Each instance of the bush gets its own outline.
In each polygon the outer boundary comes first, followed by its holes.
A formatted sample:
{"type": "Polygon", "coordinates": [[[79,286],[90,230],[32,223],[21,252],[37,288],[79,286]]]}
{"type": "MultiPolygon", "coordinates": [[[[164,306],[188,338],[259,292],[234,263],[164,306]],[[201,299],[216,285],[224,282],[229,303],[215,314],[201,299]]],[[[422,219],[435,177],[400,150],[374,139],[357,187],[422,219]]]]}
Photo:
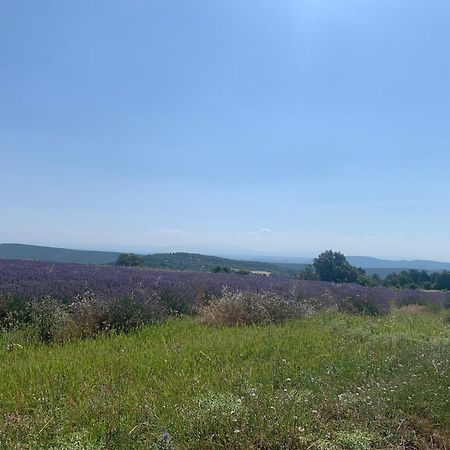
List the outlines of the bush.
{"type": "Polygon", "coordinates": [[[427,303],[425,298],[420,296],[407,296],[399,299],[398,304],[400,307],[414,305],[426,306],[426,302],[427,303]]]}
{"type": "Polygon", "coordinates": [[[196,295],[195,291],[188,286],[180,285],[175,285],[175,286],[160,284],[155,293],[151,293],[151,297],[166,308],[168,313],[173,315],[186,314],[192,313],[195,308],[198,299],[193,299],[196,295]]]}
{"type": "Polygon", "coordinates": [[[145,267],[146,265],[144,258],[142,256],[131,253],[121,253],[118,258],[116,262],[117,267],[118,266],[133,267],[145,267]]]}
{"type": "Polygon", "coordinates": [[[68,311],[67,307],[59,303],[53,299],[49,297],[39,301],[34,301],[29,304],[31,321],[30,326],[31,335],[36,339],[44,343],[61,342],[73,338],[76,333],[76,326],[68,311]]]}
{"type": "Polygon", "coordinates": [[[107,304],[108,312],[108,320],[110,328],[116,331],[122,332],[126,332],[144,325],[154,324],[166,315],[164,310],[160,307],[158,294],[154,293],[152,296],[144,299],[137,299],[133,296],[129,297],[121,297],[114,299],[107,304]]]}
{"type": "MultiPolygon", "coordinates": [[[[47,297],[41,300],[33,300],[26,305],[23,314],[26,319],[13,322],[18,323],[17,328],[26,326],[27,334],[34,340],[46,343],[61,342],[69,340],[92,337],[102,333],[112,332],[128,332],[140,326],[155,323],[168,315],[167,308],[162,307],[157,294],[139,299],[133,296],[113,298],[105,300],[97,297],[90,291],[77,297],[74,303],[66,305],[52,298],[47,297]]],[[[11,323],[12,309],[5,316],[3,322],[6,324],[11,323]]]]}
{"type": "Polygon", "coordinates": [[[299,305],[276,294],[265,292],[267,293],[236,292],[224,291],[223,295],[200,310],[200,317],[202,322],[213,325],[239,325],[262,324],[281,323],[287,320],[299,317],[303,314],[299,305]]]}
{"type": "Polygon", "coordinates": [[[423,306],[429,311],[435,313],[439,312],[442,307],[442,303],[438,301],[434,301],[427,297],[417,295],[417,296],[411,295],[413,296],[402,297],[398,302],[398,306],[403,307],[413,305],[423,306]]]}
{"type": "Polygon", "coordinates": [[[6,294],[1,296],[0,297],[0,331],[2,330],[9,331],[17,328],[30,321],[30,312],[26,302],[23,298],[17,295],[6,294]]]}
{"type": "Polygon", "coordinates": [[[150,296],[138,299],[134,295],[109,299],[103,299],[99,298],[92,292],[89,291],[81,296],[77,297],[77,301],[70,305],[71,314],[79,329],[79,337],[87,337],[113,330],[117,332],[127,332],[142,325],[151,324],[156,322],[166,315],[164,308],[160,304],[160,300],[158,295],[154,293],[150,296]]]}
{"type": "Polygon", "coordinates": [[[370,293],[366,294],[359,294],[351,295],[339,301],[337,306],[339,311],[354,314],[361,314],[374,316],[379,315],[384,315],[389,313],[390,308],[387,302],[376,301],[370,293]]]}

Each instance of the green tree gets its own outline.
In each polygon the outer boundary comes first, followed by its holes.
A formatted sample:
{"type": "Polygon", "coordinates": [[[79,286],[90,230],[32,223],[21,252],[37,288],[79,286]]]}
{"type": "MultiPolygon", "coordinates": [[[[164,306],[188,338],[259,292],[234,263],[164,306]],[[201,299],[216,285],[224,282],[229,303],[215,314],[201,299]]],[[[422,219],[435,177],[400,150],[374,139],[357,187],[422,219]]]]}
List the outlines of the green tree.
{"type": "Polygon", "coordinates": [[[317,274],[313,265],[307,264],[304,269],[297,274],[296,274],[295,278],[305,280],[318,280],[319,278],[318,274],[317,274]]]}
{"type": "Polygon", "coordinates": [[[319,255],[314,261],[313,265],[321,281],[327,281],[343,283],[354,283],[365,273],[363,269],[357,268],[349,264],[344,254],[330,250],[328,250],[319,255]]]}
{"type": "Polygon", "coordinates": [[[443,290],[450,290],[450,271],[443,271],[437,275],[435,285],[436,289],[443,290]]]}
{"type": "Polygon", "coordinates": [[[121,253],[118,258],[116,262],[117,267],[118,266],[139,267],[143,267],[146,265],[143,257],[135,254],[133,253],[121,253]]]}
{"type": "Polygon", "coordinates": [[[214,273],[229,273],[230,271],[230,269],[228,267],[224,266],[225,267],[220,266],[216,266],[212,271],[214,273]]]}

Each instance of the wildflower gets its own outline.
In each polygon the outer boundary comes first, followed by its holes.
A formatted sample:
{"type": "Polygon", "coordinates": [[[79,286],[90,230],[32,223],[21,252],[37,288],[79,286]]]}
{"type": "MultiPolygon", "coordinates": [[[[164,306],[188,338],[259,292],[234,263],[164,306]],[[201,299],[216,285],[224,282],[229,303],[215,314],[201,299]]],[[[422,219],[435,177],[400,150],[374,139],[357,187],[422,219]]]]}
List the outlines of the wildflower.
{"type": "Polygon", "coordinates": [[[171,439],[171,437],[168,432],[164,432],[162,435],[162,440],[165,442],[169,442],[171,439]]]}

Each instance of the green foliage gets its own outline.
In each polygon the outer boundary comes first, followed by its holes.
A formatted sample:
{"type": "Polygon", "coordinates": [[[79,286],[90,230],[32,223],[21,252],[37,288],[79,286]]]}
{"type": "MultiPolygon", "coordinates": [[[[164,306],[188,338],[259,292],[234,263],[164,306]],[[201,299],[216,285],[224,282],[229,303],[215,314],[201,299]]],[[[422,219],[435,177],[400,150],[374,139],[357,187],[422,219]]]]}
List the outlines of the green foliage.
{"type": "Polygon", "coordinates": [[[225,267],[220,266],[216,266],[212,271],[214,273],[230,273],[230,269],[228,267],[224,266],[225,267]]]}
{"type": "Polygon", "coordinates": [[[121,253],[117,259],[116,264],[117,266],[138,267],[145,267],[146,264],[143,256],[137,255],[133,253],[121,253]]]}
{"type": "Polygon", "coordinates": [[[30,321],[30,309],[27,307],[26,302],[23,297],[16,295],[6,294],[0,296],[0,331],[9,331],[17,328],[30,321]]]}
{"type": "Polygon", "coordinates": [[[394,273],[387,276],[384,281],[384,285],[387,287],[402,288],[419,289],[430,290],[434,289],[439,290],[450,290],[450,271],[428,273],[427,271],[411,270],[406,271],[402,271],[399,273],[394,273]]]}
{"type": "Polygon", "coordinates": [[[435,285],[436,289],[443,290],[450,290],[450,271],[443,271],[437,275],[435,285]]]}
{"type": "Polygon", "coordinates": [[[372,286],[373,287],[382,285],[382,281],[379,275],[375,273],[370,277],[368,279],[368,286],[372,286]]]}
{"type": "Polygon", "coordinates": [[[315,269],[313,265],[306,265],[304,269],[297,274],[296,273],[296,278],[304,280],[319,280],[319,276],[315,269]]]}
{"type": "Polygon", "coordinates": [[[32,335],[35,339],[44,343],[61,342],[73,336],[72,330],[75,328],[75,324],[69,314],[67,307],[54,299],[48,297],[38,301],[36,300],[28,305],[30,309],[30,322],[29,329],[32,335]]]}
{"type": "Polygon", "coordinates": [[[349,296],[343,300],[338,304],[338,309],[343,312],[346,312],[352,314],[361,314],[375,316],[379,315],[383,315],[387,313],[383,308],[384,305],[378,303],[373,301],[372,300],[370,295],[366,294],[367,295],[353,295],[349,296]]]}
{"type": "Polygon", "coordinates": [[[271,263],[255,261],[245,261],[213,256],[199,254],[180,252],[170,253],[152,254],[144,257],[145,261],[147,267],[168,269],[171,270],[189,270],[199,272],[213,272],[220,267],[223,273],[227,267],[231,272],[231,268],[248,273],[253,270],[256,271],[266,271],[278,276],[286,276],[290,277],[294,275],[296,271],[294,268],[288,267],[282,264],[271,263]]]}
{"type": "Polygon", "coordinates": [[[340,445],[349,450],[371,450],[374,439],[373,435],[370,433],[358,430],[354,430],[350,431],[341,431],[337,433],[336,438],[337,441],[340,445]]]}
{"type": "Polygon", "coordinates": [[[92,442],[89,437],[88,433],[85,431],[83,432],[75,432],[70,434],[59,442],[53,446],[48,450],[102,450],[106,449],[105,445],[101,442],[92,442]]]}
{"type": "Polygon", "coordinates": [[[322,253],[315,259],[313,265],[320,278],[320,280],[341,283],[354,283],[364,274],[363,270],[350,265],[342,253],[330,250],[322,253]]]}
{"type": "Polygon", "coordinates": [[[396,273],[390,274],[385,278],[384,283],[385,287],[405,288],[416,289],[420,288],[427,289],[431,289],[435,281],[435,275],[431,274],[424,270],[420,271],[419,270],[411,269],[412,270],[402,271],[400,273],[396,273]]]}
{"type": "Polygon", "coordinates": [[[72,304],[67,305],[49,297],[23,305],[23,311],[17,312],[13,309],[6,314],[1,323],[0,331],[24,331],[29,341],[40,342],[47,344],[56,343],[93,337],[110,332],[128,332],[139,327],[159,322],[162,318],[167,316],[167,312],[161,304],[159,296],[155,293],[144,299],[136,300],[133,296],[104,299],[97,298],[93,293],[89,291],[79,297],[72,304]]]}
{"type": "Polygon", "coordinates": [[[450,400],[447,393],[450,382],[450,327],[444,324],[439,315],[412,315],[404,312],[384,317],[353,316],[322,312],[310,318],[273,326],[225,327],[208,327],[192,319],[173,319],[163,324],[144,328],[127,335],[110,335],[96,339],[49,346],[26,343],[16,334],[0,333],[0,405],[0,447],[7,449],[97,449],[139,450],[144,449],[203,450],[231,449],[302,450],[310,449],[363,450],[388,448],[443,449],[450,447],[450,400]]]}

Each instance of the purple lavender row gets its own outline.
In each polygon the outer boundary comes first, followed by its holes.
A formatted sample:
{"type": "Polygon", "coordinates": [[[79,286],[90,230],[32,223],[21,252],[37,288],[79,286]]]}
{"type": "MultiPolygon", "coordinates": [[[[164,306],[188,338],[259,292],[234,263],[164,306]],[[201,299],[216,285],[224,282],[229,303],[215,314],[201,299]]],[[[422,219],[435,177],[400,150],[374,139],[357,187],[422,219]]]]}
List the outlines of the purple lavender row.
{"type": "Polygon", "coordinates": [[[253,275],[219,274],[118,267],[55,263],[17,260],[0,260],[0,295],[11,294],[25,300],[39,299],[49,296],[65,303],[70,303],[78,296],[90,291],[100,298],[106,299],[132,297],[136,300],[147,299],[156,293],[166,305],[182,312],[190,312],[205,301],[220,296],[225,288],[231,291],[273,292],[291,300],[299,301],[312,299],[321,306],[331,306],[350,297],[362,297],[382,310],[388,310],[390,302],[398,303],[405,298],[416,298],[442,304],[448,295],[446,292],[403,290],[394,291],[383,287],[370,288],[354,284],[336,284],[327,282],[299,280],[253,275]]]}

